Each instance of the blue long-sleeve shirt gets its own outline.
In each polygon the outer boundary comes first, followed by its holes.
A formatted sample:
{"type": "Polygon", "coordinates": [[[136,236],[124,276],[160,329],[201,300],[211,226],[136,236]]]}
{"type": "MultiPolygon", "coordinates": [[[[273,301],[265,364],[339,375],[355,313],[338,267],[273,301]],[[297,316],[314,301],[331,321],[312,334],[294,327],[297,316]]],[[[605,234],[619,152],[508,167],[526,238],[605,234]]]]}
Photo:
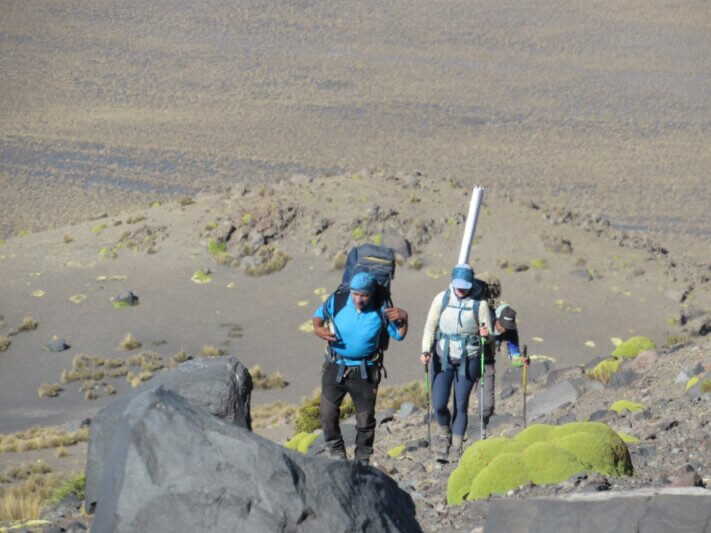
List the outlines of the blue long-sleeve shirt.
{"type": "Polygon", "coordinates": [[[517,330],[513,329],[509,330],[507,328],[503,333],[495,332],[496,352],[500,349],[501,344],[505,342],[506,344],[509,358],[521,356],[519,345],[519,338],[517,330]]]}
{"type": "MultiPolygon", "coordinates": [[[[334,328],[338,340],[332,345],[335,352],[344,357],[345,364],[349,366],[358,366],[361,360],[377,352],[380,333],[383,323],[384,310],[377,310],[371,307],[367,307],[361,311],[356,308],[349,294],[345,305],[334,318],[334,328]]],[[[334,303],[332,295],[327,301],[316,310],[313,316],[325,320],[324,306],[327,306],[328,313],[333,317],[334,303]]],[[[388,321],[386,328],[387,334],[394,339],[399,341],[403,339],[395,323],[388,321]]]]}

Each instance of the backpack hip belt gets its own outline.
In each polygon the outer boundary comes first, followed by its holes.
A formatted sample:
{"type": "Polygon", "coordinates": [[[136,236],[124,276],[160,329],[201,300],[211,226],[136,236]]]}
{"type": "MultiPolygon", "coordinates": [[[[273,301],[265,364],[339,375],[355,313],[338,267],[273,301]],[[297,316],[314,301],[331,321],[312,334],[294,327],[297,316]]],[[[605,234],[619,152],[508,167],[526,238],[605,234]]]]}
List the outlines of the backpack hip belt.
{"type": "Polygon", "coordinates": [[[466,364],[461,364],[461,360],[466,361],[472,358],[475,358],[481,355],[480,338],[478,334],[467,335],[457,334],[447,334],[443,333],[438,329],[435,336],[436,343],[444,338],[444,345],[441,350],[440,357],[442,367],[443,369],[449,360],[450,344],[453,342],[459,343],[462,355],[464,356],[460,359],[460,363],[450,363],[455,366],[459,364],[459,371],[460,376],[464,377],[466,364]],[[471,346],[477,348],[470,355],[470,351],[466,348],[471,346]]]}
{"type": "Polygon", "coordinates": [[[327,345],[325,360],[330,363],[339,365],[339,367],[336,378],[336,383],[341,383],[345,380],[347,366],[348,368],[352,368],[356,365],[346,365],[346,359],[359,361],[359,366],[358,364],[361,379],[366,380],[368,379],[367,362],[372,362],[384,370],[386,377],[387,375],[382,362],[381,352],[377,351],[363,358],[354,359],[343,356],[335,351],[332,346],[327,345]]]}

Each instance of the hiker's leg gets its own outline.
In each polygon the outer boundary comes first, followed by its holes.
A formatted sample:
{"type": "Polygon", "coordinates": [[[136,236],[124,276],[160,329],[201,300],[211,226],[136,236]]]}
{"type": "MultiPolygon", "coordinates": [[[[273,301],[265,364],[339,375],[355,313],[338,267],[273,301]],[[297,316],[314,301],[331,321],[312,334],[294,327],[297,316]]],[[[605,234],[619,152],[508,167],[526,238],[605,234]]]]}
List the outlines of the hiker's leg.
{"type": "Polygon", "coordinates": [[[332,456],[341,456],[345,459],[345,447],[339,425],[339,409],[346,392],[345,386],[336,382],[336,378],[338,370],[338,365],[331,363],[325,362],[322,371],[322,391],[320,405],[320,418],[326,446],[332,456]]]}
{"type": "Polygon", "coordinates": [[[493,363],[489,364],[485,363],[485,370],[483,380],[484,393],[483,395],[484,401],[483,410],[484,424],[488,424],[489,419],[494,412],[495,404],[495,364],[493,363]]]}
{"type": "Polygon", "coordinates": [[[450,369],[448,370],[442,368],[439,358],[435,357],[432,361],[432,402],[435,418],[438,425],[449,429],[451,420],[451,415],[448,406],[449,398],[455,370],[450,369]]]}
{"type": "Polygon", "coordinates": [[[368,379],[363,381],[357,368],[349,374],[345,384],[352,399],[356,410],[356,440],[355,459],[367,462],[373,451],[376,424],[375,415],[375,406],[378,387],[380,380],[380,370],[377,366],[368,366],[368,379]]]}
{"type": "Polygon", "coordinates": [[[480,358],[471,358],[466,361],[466,367],[463,377],[458,370],[454,378],[453,407],[452,434],[462,436],[465,434],[468,423],[468,407],[470,394],[475,382],[479,378],[480,368],[479,370],[480,358]]]}

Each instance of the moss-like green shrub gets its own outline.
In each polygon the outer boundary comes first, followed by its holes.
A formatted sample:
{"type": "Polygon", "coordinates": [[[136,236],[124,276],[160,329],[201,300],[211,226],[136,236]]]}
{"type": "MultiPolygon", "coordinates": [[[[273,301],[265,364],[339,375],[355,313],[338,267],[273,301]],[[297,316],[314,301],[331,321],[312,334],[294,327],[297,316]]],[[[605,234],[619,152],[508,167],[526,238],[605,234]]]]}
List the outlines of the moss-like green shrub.
{"type": "Polygon", "coordinates": [[[465,451],[458,466],[448,478],[447,498],[449,505],[456,505],[467,499],[483,498],[493,493],[502,493],[531,481],[538,484],[556,483],[564,480],[575,474],[592,471],[610,475],[632,475],[632,466],[628,450],[622,438],[605,424],[596,422],[576,422],[558,426],[536,424],[519,433],[513,440],[501,437],[476,442],[465,451]]]}
{"type": "Polygon", "coordinates": [[[252,216],[250,213],[246,213],[241,217],[241,221],[242,225],[250,225],[252,222],[252,216]]]}
{"type": "Polygon", "coordinates": [[[362,240],[365,236],[365,232],[362,227],[358,226],[352,230],[352,237],[357,240],[362,240]]]}
{"type": "Polygon", "coordinates": [[[639,412],[644,410],[645,406],[642,404],[626,400],[619,400],[610,405],[609,410],[614,411],[619,414],[625,409],[631,412],[639,412]]]}
{"type": "Polygon", "coordinates": [[[299,442],[311,433],[305,432],[300,432],[295,435],[289,440],[285,443],[285,447],[289,449],[296,450],[299,442]]]}
{"type": "Polygon", "coordinates": [[[215,238],[210,238],[208,245],[208,252],[212,255],[217,255],[218,253],[222,253],[226,252],[226,243],[222,242],[218,242],[215,238]]]}
{"type": "Polygon", "coordinates": [[[371,238],[372,243],[379,246],[382,245],[383,235],[380,233],[375,233],[371,238]]]}
{"type": "Polygon", "coordinates": [[[532,267],[538,269],[546,269],[547,267],[547,263],[544,259],[536,258],[530,261],[531,268],[532,267]]]}
{"type": "Polygon", "coordinates": [[[640,442],[640,439],[636,437],[630,435],[623,432],[618,432],[618,434],[623,441],[623,442],[627,443],[631,443],[635,444],[640,442]]]}
{"type": "Polygon", "coordinates": [[[402,455],[406,448],[406,445],[398,445],[388,450],[387,455],[391,458],[396,458],[402,455]]]}
{"type": "Polygon", "coordinates": [[[656,348],[656,345],[648,338],[640,336],[635,336],[619,344],[613,352],[612,356],[626,359],[635,357],[640,353],[646,350],[652,350],[656,348]]]}
{"type": "MultiPolygon", "coordinates": [[[[312,398],[305,398],[301,406],[299,407],[297,416],[294,422],[294,427],[297,432],[302,432],[311,433],[321,427],[320,418],[320,407],[321,393],[319,390],[312,398]]],[[[339,418],[343,419],[355,414],[355,407],[349,395],[347,396],[341,404],[339,418]]]]}
{"type": "Polygon", "coordinates": [[[213,277],[212,273],[208,271],[202,269],[198,269],[193,275],[191,279],[193,282],[201,284],[209,283],[212,281],[213,277]]]}
{"type": "Polygon", "coordinates": [[[503,453],[494,458],[488,467],[482,470],[472,482],[469,494],[467,496],[467,500],[485,498],[494,493],[504,493],[511,489],[529,482],[530,478],[525,467],[525,463],[522,454],[507,453],[503,453]]]}
{"type": "Polygon", "coordinates": [[[519,433],[514,439],[527,446],[537,442],[545,441],[549,440],[553,431],[554,427],[546,424],[534,424],[519,433]]]}
{"type": "Polygon", "coordinates": [[[621,367],[621,360],[616,358],[610,358],[599,363],[591,370],[586,372],[586,375],[590,378],[595,379],[603,383],[608,383],[614,373],[618,372],[621,367]]]}
{"type": "Polygon", "coordinates": [[[569,451],[580,460],[591,465],[592,469],[603,474],[620,476],[625,475],[632,475],[633,470],[629,452],[625,444],[615,431],[605,424],[598,422],[574,422],[553,428],[553,441],[556,445],[569,451]]]}
{"type": "Polygon", "coordinates": [[[695,376],[688,380],[685,387],[687,391],[688,390],[699,382],[700,380],[699,376],[695,376]]]}
{"type": "Polygon", "coordinates": [[[707,379],[702,382],[700,389],[701,389],[701,393],[703,394],[711,392],[711,380],[707,379]]]}
{"type": "Polygon", "coordinates": [[[95,235],[97,235],[101,233],[107,227],[106,224],[98,224],[93,227],[92,226],[91,232],[95,235]]]}
{"type": "Polygon", "coordinates": [[[556,483],[565,480],[571,476],[588,470],[589,466],[583,463],[574,455],[550,442],[543,441],[534,443],[527,447],[523,455],[526,470],[533,482],[540,485],[556,483]]]}
{"type": "Polygon", "coordinates": [[[296,448],[296,450],[303,454],[307,453],[310,446],[318,437],[318,433],[312,433],[308,434],[300,440],[296,448]]]}

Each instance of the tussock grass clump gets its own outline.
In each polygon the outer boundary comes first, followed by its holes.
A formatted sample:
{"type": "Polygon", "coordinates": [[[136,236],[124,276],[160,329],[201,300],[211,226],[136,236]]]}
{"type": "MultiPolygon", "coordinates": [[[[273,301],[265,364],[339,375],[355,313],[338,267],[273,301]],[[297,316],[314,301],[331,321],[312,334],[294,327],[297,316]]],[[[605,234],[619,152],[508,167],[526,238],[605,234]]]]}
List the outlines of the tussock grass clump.
{"type": "Polygon", "coordinates": [[[127,218],[126,223],[127,224],[133,224],[146,220],[146,217],[142,215],[137,215],[135,216],[131,216],[127,218]]]}
{"type": "Polygon", "coordinates": [[[125,362],[123,360],[119,359],[108,358],[104,360],[104,365],[108,368],[119,368],[125,366],[125,362]]]}
{"type": "Polygon", "coordinates": [[[263,246],[257,251],[256,255],[261,261],[260,263],[253,266],[249,266],[244,269],[244,271],[247,275],[254,276],[260,276],[265,275],[282,270],[286,265],[290,259],[290,256],[280,250],[270,246],[263,246]]]}
{"type": "Polygon", "coordinates": [[[384,409],[385,408],[399,409],[402,404],[406,402],[411,402],[416,406],[422,408],[426,406],[426,395],[425,386],[422,382],[416,381],[401,385],[379,387],[377,401],[378,408],[384,409]]]}
{"type": "Polygon", "coordinates": [[[38,459],[37,461],[33,462],[24,463],[17,465],[7,467],[0,476],[0,483],[8,483],[27,479],[34,474],[45,474],[52,471],[51,467],[42,459],[38,459]]]}
{"type": "Polygon", "coordinates": [[[85,400],[94,400],[98,398],[99,398],[99,396],[98,392],[93,389],[89,390],[87,390],[84,396],[85,400]]]}
{"type": "Polygon", "coordinates": [[[227,352],[221,349],[211,345],[204,345],[201,350],[200,354],[205,357],[217,357],[227,355],[227,352]]]}
{"type": "Polygon", "coordinates": [[[259,365],[256,365],[249,369],[249,371],[253,381],[253,385],[255,389],[270,390],[268,389],[283,388],[289,384],[284,379],[280,372],[277,372],[269,376],[265,374],[259,365]]]}
{"type": "Polygon", "coordinates": [[[195,202],[192,197],[182,197],[179,203],[183,207],[188,206],[196,203],[195,202]]]}
{"type": "Polygon", "coordinates": [[[209,269],[198,269],[193,275],[191,279],[194,282],[199,284],[210,283],[213,279],[213,275],[209,269]]]}
{"type": "Polygon", "coordinates": [[[158,370],[163,369],[165,365],[162,360],[161,357],[158,353],[149,351],[144,351],[139,354],[140,360],[140,366],[142,371],[149,372],[154,372],[158,370]]]}
{"type": "Polygon", "coordinates": [[[106,359],[101,357],[97,355],[96,355],[91,358],[91,362],[93,366],[97,367],[98,366],[104,366],[106,362],[106,359]]]}
{"type": "Polygon", "coordinates": [[[125,351],[130,351],[141,347],[142,345],[131,333],[127,333],[123,340],[120,343],[119,347],[125,351]]]}
{"type": "Polygon", "coordinates": [[[92,234],[97,235],[101,233],[107,226],[108,225],[102,223],[94,226],[93,226],[91,230],[92,234]]]}
{"type": "Polygon", "coordinates": [[[107,383],[104,387],[104,391],[106,395],[114,395],[118,392],[115,386],[108,384],[107,383]]]}
{"type": "Polygon", "coordinates": [[[172,356],[169,366],[172,368],[184,362],[192,359],[193,357],[184,350],[182,350],[176,354],[172,356]]]}
{"type": "Polygon", "coordinates": [[[253,407],[251,408],[252,428],[260,428],[269,427],[280,424],[289,423],[297,416],[299,407],[293,404],[286,404],[282,402],[276,402],[271,404],[253,407]]]}
{"type": "Polygon", "coordinates": [[[7,350],[11,344],[11,341],[7,338],[3,336],[0,336],[0,352],[3,352],[7,350]]]}
{"type": "Polygon", "coordinates": [[[75,494],[80,500],[84,500],[85,496],[86,480],[85,473],[81,473],[67,480],[54,490],[52,492],[48,497],[45,503],[48,505],[53,505],[63,500],[71,494],[75,494]]]}
{"type": "Polygon", "coordinates": [[[59,473],[37,474],[32,475],[21,483],[4,489],[0,489],[0,521],[31,520],[39,518],[40,508],[42,504],[62,482],[62,477],[59,473]]]}
{"type": "Polygon", "coordinates": [[[58,383],[51,384],[43,383],[38,389],[38,394],[40,398],[45,397],[54,397],[58,396],[60,392],[65,389],[58,383]]]}
{"type": "Polygon", "coordinates": [[[23,319],[21,324],[17,329],[18,332],[22,332],[33,331],[37,329],[39,324],[34,318],[28,316],[23,319]]]}
{"type": "Polygon", "coordinates": [[[56,450],[55,455],[58,459],[59,458],[65,457],[69,455],[69,452],[67,448],[63,446],[61,446],[56,450]]]}
{"type": "Polygon", "coordinates": [[[125,366],[122,366],[114,368],[110,369],[107,373],[107,376],[113,378],[125,376],[129,372],[127,367],[125,366]]]}
{"type": "Polygon", "coordinates": [[[35,427],[27,430],[7,435],[0,435],[0,453],[15,452],[19,452],[49,448],[55,448],[61,446],[70,446],[82,441],[88,440],[89,428],[85,427],[73,432],[68,432],[56,427],[35,427]]]}

